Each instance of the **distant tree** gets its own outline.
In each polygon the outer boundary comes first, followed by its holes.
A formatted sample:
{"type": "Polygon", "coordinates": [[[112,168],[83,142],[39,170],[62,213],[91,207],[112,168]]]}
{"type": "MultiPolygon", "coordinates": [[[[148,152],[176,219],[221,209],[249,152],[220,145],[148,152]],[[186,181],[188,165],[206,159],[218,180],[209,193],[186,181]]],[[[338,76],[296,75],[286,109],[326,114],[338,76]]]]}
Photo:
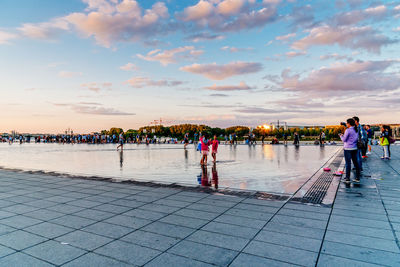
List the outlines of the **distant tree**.
{"type": "Polygon", "coordinates": [[[118,128],[114,127],[110,129],[108,133],[110,135],[119,135],[122,131],[123,133],[123,129],[122,128],[118,128]]]}

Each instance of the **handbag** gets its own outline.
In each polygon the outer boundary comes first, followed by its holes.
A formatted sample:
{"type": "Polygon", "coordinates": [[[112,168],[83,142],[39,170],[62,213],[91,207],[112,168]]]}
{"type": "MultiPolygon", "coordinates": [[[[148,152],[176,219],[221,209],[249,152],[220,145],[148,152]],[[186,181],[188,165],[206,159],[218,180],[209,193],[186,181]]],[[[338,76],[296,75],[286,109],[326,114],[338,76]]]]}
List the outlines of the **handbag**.
{"type": "Polygon", "coordinates": [[[394,144],[396,141],[393,137],[389,136],[388,138],[389,144],[394,144]]]}

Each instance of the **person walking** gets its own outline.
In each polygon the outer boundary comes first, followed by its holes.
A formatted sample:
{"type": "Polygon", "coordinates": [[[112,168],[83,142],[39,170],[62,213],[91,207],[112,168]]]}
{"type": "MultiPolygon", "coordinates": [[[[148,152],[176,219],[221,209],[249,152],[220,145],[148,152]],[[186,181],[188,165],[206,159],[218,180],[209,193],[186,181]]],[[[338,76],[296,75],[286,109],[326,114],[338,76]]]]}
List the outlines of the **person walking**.
{"type": "Polygon", "coordinates": [[[211,141],[212,149],[212,153],[211,153],[213,160],[214,163],[216,163],[216,156],[218,152],[218,148],[219,142],[216,135],[214,135],[214,139],[211,141]]]}
{"type": "Polygon", "coordinates": [[[382,155],[381,159],[390,159],[389,150],[389,144],[390,146],[389,137],[389,132],[386,127],[382,126],[381,128],[380,143],[381,147],[382,145],[383,151],[383,157],[382,155]]]}
{"type": "Polygon", "coordinates": [[[124,140],[123,132],[122,131],[119,135],[119,145],[117,147],[117,151],[121,146],[121,151],[123,150],[124,140]]]}
{"type": "Polygon", "coordinates": [[[200,163],[202,165],[207,165],[207,160],[209,152],[209,147],[211,144],[212,143],[208,140],[207,139],[207,135],[205,134],[201,139],[201,149],[202,157],[200,163]]]}
{"type": "Polygon", "coordinates": [[[295,146],[299,146],[299,144],[300,138],[298,133],[296,131],[294,134],[294,144],[295,146]]]}
{"type": "Polygon", "coordinates": [[[357,145],[359,137],[357,131],[355,120],[352,118],[348,119],[346,124],[347,128],[344,134],[339,135],[343,142],[344,154],[346,166],[346,170],[345,183],[350,183],[351,161],[355,167],[356,171],[356,177],[355,182],[360,182],[360,168],[358,162],[357,153],[358,155],[358,149],[357,145]]]}
{"type": "Polygon", "coordinates": [[[373,136],[373,132],[370,126],[371,125],[365,125],[365,129],[367,133],[367,136],[368,152],[365,154],[370,155],[371,153],[371,148],[373,136]]]}

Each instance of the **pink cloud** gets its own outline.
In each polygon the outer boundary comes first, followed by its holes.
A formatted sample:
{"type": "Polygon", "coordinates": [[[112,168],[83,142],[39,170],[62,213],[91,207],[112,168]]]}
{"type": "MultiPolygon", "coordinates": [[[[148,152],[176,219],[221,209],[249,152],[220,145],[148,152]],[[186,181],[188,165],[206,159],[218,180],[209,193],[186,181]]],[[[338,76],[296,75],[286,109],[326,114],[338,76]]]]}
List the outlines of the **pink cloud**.
{"type": "Polygon", "coordinates": [[[147,77],[132,77],[132,78],[124,82],[134,88],[154,87],[170,87],[182,85],[185,82],[180,81],[170,80],[164,80],[166,79],[160,80],[153,80],[147,77]]]}
{"type": "Polygon", "coordinates": [[[210,79],[215,80],[222,80],[233,76],[246,74],[258,72],[262,69],[262,65],[260,63],[248,62],[244,62],[238,61],[222,65],[217,65],[216,63],[206,64],[195,64],[188,66],[181,67],[180,70],[196,74],[202,75],[210,79]]]}
{"type": "Polygon", "coordinates": [[[166,66],[169,64],[177,63],[178,59],[187,58],[193,59],[202,54],[204,52],[201,50],[196,50],[194,46],[183,46],[185,47],[180,47],[168,50],[160,51],[159,49],[151,51],[145,55],[137,54],[137,57],[144,60],[149,61],[154,61],[158,62],[164,66],[166,66]]]}
{"type": "Polygon", "coordinates": [[[368,26],[360,27],[347,27],[345,26],[335,27],[324,25],[309,30],[309,34],[305,37],[293,43],[292,48],[300,50],[304,50],[312,46],[321,45],[330,45],[337,44],[341,46],[356,49],[363,49],[375,53],[380,53],[381,47],[396,42],[380,34],[375,30],[368,26]]]}
{"type": "Polygon", "coordinates": [[[18,38],[18,35],[13,33],[2,31],[0,31],[0,44],[9,44],[11,39],[12,40],[18,38]]]}
{"type": "Polygon", "coordinates": [[[279,87],[290,91],[305,92],[313,92],[313,96],[330,95],[341,95],[355,92],[359,93],[368,91],[371,92],[388,91],[395,90],[400,88],[400,75],[386,72],[387,68],[399,62],[387,60],[385,61],[359,61],[347,63],[335,63],[328,67],[324,67],[313,71],[303,78],[298,75],[290,75],[290,70],[283,70],[280,81],[275,81],[279,87]]]}
{"type": "Polygon", "coordinates": [[[215,91],[245,91],[253,89],[253,88],[249,86],[244,82],[243,81],[238,84],[240,85],[224,85],[218,86],[215,84],[211,86],[207,87],[205,87],[205,89],[215,91]]]}
{"type": "Polygon", "coordinates": [[[122,66],[120,66],[120,69],[126,71],[133,71],[138,69],[138,67],[134,64],[132,63],[128,63],[122,66]]]}
{"type": "Polygon", "coordinates": [[[51,40],[55,39],[59,34],[65,31],[69,31],[69,25],[68,21],[63,18],[55,18],[48,22],[36,23],[26,23],[17,29],[21,32],[21,34],[24,36],[32,39],[51,40]]]}

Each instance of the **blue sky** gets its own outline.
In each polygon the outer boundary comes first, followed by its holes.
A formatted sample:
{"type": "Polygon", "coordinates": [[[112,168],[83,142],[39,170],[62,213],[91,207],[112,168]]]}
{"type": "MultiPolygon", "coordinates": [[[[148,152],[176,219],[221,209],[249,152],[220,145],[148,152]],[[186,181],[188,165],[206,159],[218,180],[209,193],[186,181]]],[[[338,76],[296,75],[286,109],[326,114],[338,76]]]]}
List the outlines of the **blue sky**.
{"type": "Polygon", "coordinates": [[[364,122],[375,123],[399,122],[400,62],[400,1],[368,1],[220,0],[185,1],[83,0],[57,1],[48,0],[23,1],[3,0],[0,12],[0,110],[2,117],[0,132],[15,130],[23,132],[60,132],[69,127],[79,132],[88,132],[117,126],[126,129],[147,125],[154,120],[162,118],[166,124],[185,123],[199,123],[222,127],[233,125],[255,125],[280,120],[293,124],[336,124],[350,116],[359,115],[364,122]]]}

